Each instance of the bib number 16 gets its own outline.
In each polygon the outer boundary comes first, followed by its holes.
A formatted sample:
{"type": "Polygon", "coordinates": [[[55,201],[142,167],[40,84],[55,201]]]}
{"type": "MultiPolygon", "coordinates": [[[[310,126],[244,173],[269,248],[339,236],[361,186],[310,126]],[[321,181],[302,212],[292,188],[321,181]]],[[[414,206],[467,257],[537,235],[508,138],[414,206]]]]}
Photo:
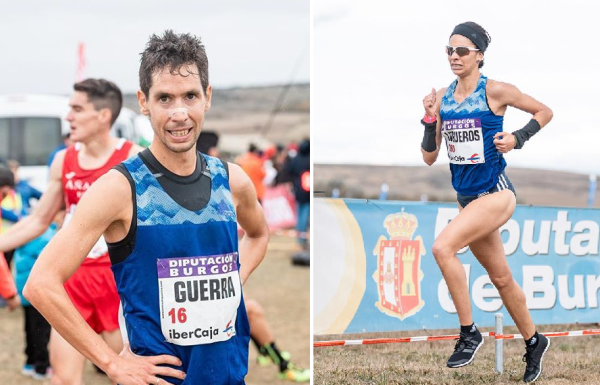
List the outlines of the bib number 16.
{"type": "Polygon", "coordinates": [[[179,321],[179,323],[185,323],[187,320],[186,309],[184,308],[180,308],[176,310],[175,308],[172,308],[168,313],[169,316],[171,316],[172,323],[175,324],[179,321]]]}

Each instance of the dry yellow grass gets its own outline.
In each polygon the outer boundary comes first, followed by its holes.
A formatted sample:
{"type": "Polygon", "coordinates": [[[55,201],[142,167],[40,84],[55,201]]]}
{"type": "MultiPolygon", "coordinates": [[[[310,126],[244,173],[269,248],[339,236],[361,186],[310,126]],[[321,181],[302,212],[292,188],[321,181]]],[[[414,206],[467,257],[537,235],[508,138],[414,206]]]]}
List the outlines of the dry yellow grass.
{"type": "MultiPolygon", "coordinates": [[[[504,372],[501,376],[494,372],[494,337],[486,337],[485,342],[471,365],[456,369],[446,368],[446,361],[453,350],[455,341],[400,343],[392,344],[315,348],[314,353],[313,378],[314,384],[375,385],[400,384],[404,385],[431,384],[521,384],[525,363],[521,361],[525,350],[523,340],[505,340],[504,345],[504,372]]],[[[559,337],[551,339],[551,346],[543,361],[543,372],[536,383],[550,385],[583,384],[600,384],[600,336],[586,336],[584,337],[559,337]]],[[[316,340],[382,338],[382,333],[373,334],[315,337],[316,340]]],[[[538,331],[554,331],[577,330],[588,328],[581,325],[548,325],[539,327],[538,331]]],[[[398,337],[427,335],[422,331],[385,334],[386,337],[398,337]]],[[[457,330],[436,330],[433,335],[456,334],[457,330]]],[[[505,328],[505,333],[519,333],[514,327],[505,328]]]]}

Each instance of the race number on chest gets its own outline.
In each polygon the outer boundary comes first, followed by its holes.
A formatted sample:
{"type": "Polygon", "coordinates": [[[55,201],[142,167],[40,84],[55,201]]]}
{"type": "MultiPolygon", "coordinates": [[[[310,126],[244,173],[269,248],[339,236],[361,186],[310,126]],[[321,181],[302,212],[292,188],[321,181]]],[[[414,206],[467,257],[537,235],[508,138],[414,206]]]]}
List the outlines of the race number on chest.
{"type": "Polygon", "coordinates": [[[238,272],[237,253],[209,256],[171,258],[157,259],[160,314],[162,332],[167,342],[179,345],[197,345],[218,342],[227,340],[236,334],[235,325],[237,310],[241,300],[241,284],[238,272]]]}
{"type": "Polygon", "coordinates": [[[468,118],[466,119],[455,119],[443,121],[441,131],[446,140],[446,142],[450,163],[457,164],[470,164],[485,163],[483,137],[481,121],[479,118],[468,118]]]}

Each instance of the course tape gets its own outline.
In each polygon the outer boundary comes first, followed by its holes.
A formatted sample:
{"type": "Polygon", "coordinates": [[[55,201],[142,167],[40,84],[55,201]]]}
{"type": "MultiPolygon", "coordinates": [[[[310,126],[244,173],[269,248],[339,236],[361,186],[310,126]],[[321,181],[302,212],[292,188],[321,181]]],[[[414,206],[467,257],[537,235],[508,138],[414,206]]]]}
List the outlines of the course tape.
{"type": "MultiPolygon", "coordinates": [[[[600,329],[591,329],[589,330],[572,331],[558,332],[553,332],[541,333],[547,337],[568,337],[577,336],[596,335],[600,335],[600,329]]],[[[521,339],[524,337],[519,334],[499,334],[495,336],[495,339],[521,339]]]]}
{"type": "MultiPolygon", "coordinates": [[[[443,335],[441,336],[422,336],[399,338],[384,338],[374,339],[352,340],[344,340],[318,341],[313,343],[313,347],[345,346],[356,345],[367,345],[374,344],[397,343],[420,342],[426,342],[458,339],[460,335],[443,335]]],[[[551,332],[543,333],[544,336],[549,337],[564,337],[575,336],[600,335],[600,329],[591,329],[589,330],[557,332],[551,332]]],[[[518,334],[497,334],[494,332],[484,332],[486,333],[481,333],[483,337],[493,336],[496,340],[523,339],[522,335],[518,334]]]]}

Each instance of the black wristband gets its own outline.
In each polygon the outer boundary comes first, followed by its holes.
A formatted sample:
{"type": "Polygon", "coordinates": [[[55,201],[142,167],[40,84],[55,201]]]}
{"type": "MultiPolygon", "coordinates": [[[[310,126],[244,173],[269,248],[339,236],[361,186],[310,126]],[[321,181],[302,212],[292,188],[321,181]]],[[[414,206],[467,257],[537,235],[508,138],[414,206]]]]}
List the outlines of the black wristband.
{"type": "Polygon", "coordinates": [[[426,123],[423,119],[421,122],[425,127],[423,140],[422,141],[422,148],[427,152],[431,152],[435,151],[437,147],[436,142],[436,132],[437,122],[430,123],[426,123]]]}
{"type": "Polygon", "coordinates": [[[538,132],[541,128],[540,124],[535,119],[531,119],[524,127],[512,133],[515,136],[517,144],[516,143],[515,149],[520,149],[524,146],[525,142],[538,132]]]}

